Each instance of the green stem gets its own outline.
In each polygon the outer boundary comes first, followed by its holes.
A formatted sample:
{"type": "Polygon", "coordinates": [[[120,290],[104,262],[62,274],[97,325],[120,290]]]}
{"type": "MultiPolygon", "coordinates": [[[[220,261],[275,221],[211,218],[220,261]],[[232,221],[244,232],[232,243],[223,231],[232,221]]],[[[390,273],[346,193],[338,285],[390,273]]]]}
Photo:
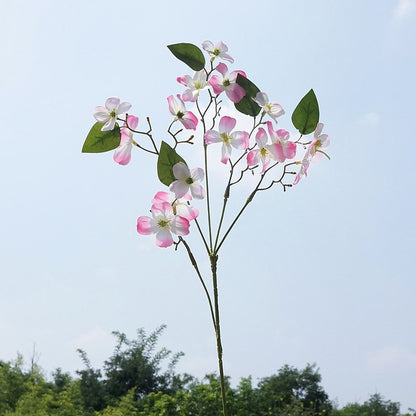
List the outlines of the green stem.
{"type": "Polygon", "coordinates": [[[222,358],[223,352],[221,339],[219,305],[218,292],[217,267],[218,255],[212,254],[210,257],[212,275],[213,279],[214,304],[215,322],[215,327],[217,347],[217,353],[219,370],[221,391],[222,402],[223,412],[223,416],[228,416],[227,405],[225,379],[223,367],[223,362],[222,358]]]}

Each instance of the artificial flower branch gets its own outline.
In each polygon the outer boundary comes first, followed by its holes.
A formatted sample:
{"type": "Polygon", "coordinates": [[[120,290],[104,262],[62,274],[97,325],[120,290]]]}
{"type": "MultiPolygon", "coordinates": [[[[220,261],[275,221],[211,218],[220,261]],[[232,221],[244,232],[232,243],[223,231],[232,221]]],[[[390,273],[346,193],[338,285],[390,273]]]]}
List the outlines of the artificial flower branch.
{"type": "Polygon", "coordinates": [[[214,63],[217,59],[233,64],[234,60],[228,53],[228,47],[221,41],[215,44],[206,40],[201,47],[209,56],[209,65],[207,69],[203,51],[191,43],[180,43],[167,46],[171,52],[194,71],[194,75],[182,75],[177,78],[178,83],[187,88],[180,94],[167,96],[168,110],[173,118],[166,131],[173,142],[173,147],[163,141],[157,146],[153,136],[150,118],[146,118],[148,126],[148,131],[137,130],[139,118],[127,113],[132,105],[115,97],[108,98],[103,106],[96,107],[93,113],[96,121],[87,136],[82,149],[84,153],[99,153],[114,150],[113,160],[122,166],[130,163],[132,146],[157,156],[157,172],[160,182],[169,188],[170,192],[158,191],[151,202],[150,216],[140,216],[137,220],[137,232],[142,235],[155,234],[156,246],[177,248],[182,243],[205,293],[216,338],[217,355],[221,389],[223,416],[228,416],[221,334],[217,268],[219,252],[230,233],[258,192],[267,190],[280,183],[284,191],[296,184],[307,175],[311,162],[319,160],[323,155],[330,159],[324,148],[329,147],[329,137],[322,133],[323,124],[319,122],[319,107],[314,91],[310,90],[301,100],[293,112],[290,120],[301,135],[296,141],[291,141],[289,131],[274,126],[285,113],[279,102],[270,101],[267,94],[259,89],[242,70],[230,70],[224,62],[214,63]],[[230,168],[219,213],[219,220],[215,231],[212,224],[212,214],[210,168],[213,162],[208,160],[208,146],[221,144],[220,163],[228,164],[230,168]],[[248,172],[259,175],[258,181],[242,206],[223,233],[232,186],[242,182],[248,172]],[[208,289],[190,246],[184,238],[194,222],[210,261],[212,284],[212,292],[208,289]],[[183,144],[202,145],[204,168],[190,168],[176,150],[183,144]],[[237,128],[237,118],[223,113],[222,103],[225,97],[241,115],[252,117],[253,123],[249,131],[237,128]],[[192,203],[205,198],[206,233],[199,223],[200,212],[192,203]],[[140,141],[133,139],[134,134],[147,136],[151,143],[150,147],[144,147],[140,141]],[[271,171],[280,165],[281,169],[280,178],[269,177],[271,171]],[[285,183],[286,175],[296,175],[292,183],[285,183]],[[302,138],[313,133],[313,139],[301,143],[302,138]],[[295,159],[300,147],[304,152],[302,159],[295,159]],[[181,139],[188,129],[194,132],[187,138],[181,139]],[[178,121],[182,125],[177,131],[172,130],[178,121]],[[203,94],[207,97],[205,106],[200,100],[203,94]],[[193,109],[186,109],[189,105],[194,106],[198,117],[193,113],[193,109]],[[300,166],[298,172],[287,169],[300,166]],[[265,177],[271,182],[264,186],[265,177]],[[270,117],[271,121],[263,121],[265,117],[270,117]]]}

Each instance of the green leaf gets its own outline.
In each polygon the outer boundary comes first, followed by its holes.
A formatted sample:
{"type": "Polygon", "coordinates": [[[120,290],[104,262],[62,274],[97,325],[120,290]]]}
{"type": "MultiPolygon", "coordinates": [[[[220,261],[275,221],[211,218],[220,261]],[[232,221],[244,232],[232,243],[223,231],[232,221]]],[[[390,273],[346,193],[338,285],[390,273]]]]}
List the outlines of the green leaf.
{"type": "Polygon", "coordinates": [[[182,157],[178,155],[176,151],[167,144],[166,142],[162,141],[159,153],[157,164],[157,169],[159,180],[164,184],[168,186],[177,179],[174,177],[172,168],[176,163],[181,162],[186,163],[182,157]]]}
{"type": "Polygon", "coordinates": [[[173,44],[167,46],[172,53],[180,60],[182,61],[195,71],[201,71],[205,66],[205,59],[203,54],[201,50],[196,46],[192,44],[188,43],[179,43],[177,44],[173,44]]]}
{"type": "Polygon", "coordinates": [[[120,129],[117,122],[113,130],[109,131],[101,131],[102,126],[103,128],[103,123],[96,122],[93,126],[88,134],[83,146],[82,151],[84,153],[97,153],[106,152],[114,149],[119,146],[121,137],[120,133],[120,129]]]}
{"type": "Polygon", "coordinates": [[[314,132],[319,121],[319,107],[317,98],[312,88],[301,100],[295,109],[292,115],[292,120],[293,124],[299,131],[303,135],[305,135],[314,132]]]}
{"type": "Polygon", "coordinates": [[[234,104],[236,109],[242,113],[253,117],[259,114],[261,108],[252,98],[256,96],[256,94],[260,91],[258,87],[248,79],[242,75],[238,74],[236,80],[237,84],[244,88],[246,94],[239,102],[234,104]]]}

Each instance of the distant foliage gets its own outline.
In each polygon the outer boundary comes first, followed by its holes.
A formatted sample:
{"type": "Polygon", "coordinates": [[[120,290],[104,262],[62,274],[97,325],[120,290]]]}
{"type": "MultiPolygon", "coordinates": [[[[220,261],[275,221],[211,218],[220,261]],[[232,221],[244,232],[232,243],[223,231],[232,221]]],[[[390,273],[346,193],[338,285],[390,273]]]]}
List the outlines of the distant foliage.
{"type": "MultiPolygon", "coordinates": [[[[174,354],[165,348],[157,349],[158,340],[164,329],[162,325],[149,335],[139,328],[136,339],[131,340],[119,332],[114,332],[116,343],[113,354],[104,362],[103,369],[93,369],[85,351],[79,351],[85,369],[77,371],[76,378],[58,368],[52,374],[52,381],[48,381],[38,366],[32,362],[29,370],[25,369],[23,358],[19,355],[16,360],[8,362],[0,361],[0,416],[222,416],[220,378],[215,374],[209,374],[201,381],[187,374],[179,375],[174,372],[174,368],[182,353],[174,354]]],[[[364,404],[352,403],[335,410],[321,384],[321,376],[316,365],[309,365],[300,370],[285,364],[277,373],[262,379],[254,387],[252,377],[242,378],[235,388],[231,387],[229,378],[225,378],[228,412],[234,416],[400,416],[400,404],[383,398],[380,394],[373,394],[364,404]]],[[[416,416],[414,411],[402,416],[416,416]]]]}

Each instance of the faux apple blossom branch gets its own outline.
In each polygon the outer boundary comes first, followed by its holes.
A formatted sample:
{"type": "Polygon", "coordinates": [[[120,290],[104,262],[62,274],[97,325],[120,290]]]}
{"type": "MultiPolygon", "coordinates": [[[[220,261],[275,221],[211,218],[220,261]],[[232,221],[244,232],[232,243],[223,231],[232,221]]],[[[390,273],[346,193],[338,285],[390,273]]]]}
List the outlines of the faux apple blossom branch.
{"type": "Polygon", "coordinates": [[[175,56],[195,71],[193,75],[184,75],[177,77],[177,82],[186,88],[182,93],[167,96],[168,110],[174,118],[166,130],[173,142],[172,146],[163,141],[157,147],[149,116],[147,119],[148,131],[137,130],[139,118],[128,113],[132,105],[115,97],[108,98],[103,106],[95,107],[94,116],[97,121],[91,129],[84,143],[82,151],[86,153],[97,153],[115,150],[113,158],[119,165],[127,165],[131,160],[131,151],[134,146],[148,153],[156,155],[158,176],[162,184],[168,187],[170,192],[158,191],[151,202],[151,217],[141,215],[137,221],[137,232],[142,235],[156,234],[156,246],[166,247],[183,245],[206,295],[215,332],[223,409],[223,416],[228,415],[223,366],[217,271],[218,254],[226,239],[258,192],[267,190],[280,183],[284,191],[305,177],[312,161],[319,160],[323,155],[330,159],[323,149],[329,146],[329,137],[322,133],[323,124],[319,122],[319,107],[314,91],[310,90],[302,99],[292,113],[292,123],[301,135],[296,141],[291,141],[289,131],[274,126],[285,113],[280,103],[270,101],[267,94],[259,89],[242,70],[229,70],[225,63],[213,64],[218,58],[231,64],[235,61],[228,53],[228,47],[221,41],[216,44],[206,40],[201,46],[210,58],[207,69],[203,52],[196,46],[185,42],[167,46],[175,56]],[[218,225],[213,231],[208,146],[221,144],[220,162],[230,167],[223,195],[218,225]],[[191,248],[183,236],[189,235],[191,223],[194,223],[210,261],[212,282],[212,294],[208,289],[191,248]],[[239,211],[230,221],[228,227],[224,227],[232,187],[242,182],[249,171],[253,175],[259,174],[258,179],[239,211]],[[202,145],[204,168],[189,168],[186,162],[176,151],[180,144],[202,145]],[[229,115],[222,115],[223,98],[229,101],[239,113],[252,118],[252,128],[248,131],[237,128],[237,119],[229,115]],[[205,199],[207,231],[198,222],[199,210],[191,205],[191,201],[205,199]],[[145,136],[150,140],[150,146],[146,146],[133,139],[134,134],[145,136]],[[279,178],[270,177],[270,172],[280,165],[281,171],[279,178]],[[185,107],[187,103],[195,107],[198,117],[185,107]],[[304,151],[303,158],[295,160],[299,147],[304,151]],[[313,139],[302,142],[303,137],[313,133],[313,139]],[[189,130],[195,132],[186,138],[181,137],[189,130]],[[286,179],[289,175],[296,175],[293,182],[286,179]],[[181,128],[173,130],[177,122],[181,123],[181,128]],[[264,117],[269,117],[274,121],[264,121],[264,117]],[[299,171],[292,170],[300,164],[299,171]]]}

